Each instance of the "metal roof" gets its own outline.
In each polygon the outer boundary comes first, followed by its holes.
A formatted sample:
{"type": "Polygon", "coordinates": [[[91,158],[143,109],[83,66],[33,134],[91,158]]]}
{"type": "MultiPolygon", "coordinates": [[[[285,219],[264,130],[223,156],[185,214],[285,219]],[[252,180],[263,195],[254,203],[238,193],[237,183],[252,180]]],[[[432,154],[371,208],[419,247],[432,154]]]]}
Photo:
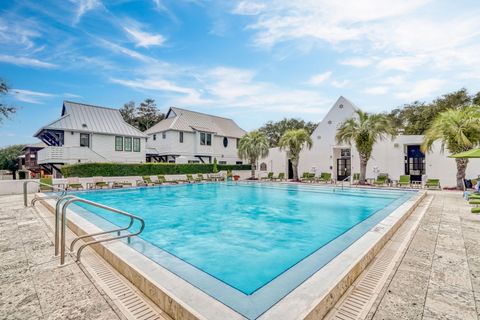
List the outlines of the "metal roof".
{"type": "Polygon", "coordinates": [[[67,101],[64,101],[61,117],[49,124],[39,129],[34,136],[38,135],[44,130],[66,130],[107,134],[127,136],[138,137],[147,137],[142,132],[129,124],[125,122],[118,109],[109,108],[85,104],[67,101]]]}
{"type": "Polygon", "coordinates": [[[173,130],[189,132],[199,131],[212,132],[220,136],[239,138],[243,137],[247,132],[242,129],[231,119],[221,117],[202,113],[179,108],[171,107],[168,112],[166,118],[155,125],[151,128],[145,131],[146,134],[152,134],[169,130],[173,130]]]}

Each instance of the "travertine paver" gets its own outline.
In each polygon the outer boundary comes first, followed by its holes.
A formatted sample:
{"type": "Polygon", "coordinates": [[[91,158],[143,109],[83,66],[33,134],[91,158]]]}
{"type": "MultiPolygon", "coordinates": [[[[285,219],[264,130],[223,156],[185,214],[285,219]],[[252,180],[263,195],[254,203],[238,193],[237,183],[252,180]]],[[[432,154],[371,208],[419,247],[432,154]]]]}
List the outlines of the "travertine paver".
{"type": "Polygon", "coordinates": [[[460,193],[440,192],[434,194],[433,202],[423,218],[417,231],[405,255],[387,288],[384,295],[379,298],[376,309],[370,312],[369,318],[378,319],[463,319],[478,319],[480,315],[478,311],[480,306],[480,216],[471,214],[469,206],[462,198],[460,193]]]}
{"type": "Polygon", "coordinates": [[[18,196],[5,196],[0,198],[0,319],[120,319],[103,296],[75,263],[70,263],[64,267],[58,267],[58,259],[53,257],[54,251],[50,230],[32,208],[24,209],[22,198],[18,196]]]}

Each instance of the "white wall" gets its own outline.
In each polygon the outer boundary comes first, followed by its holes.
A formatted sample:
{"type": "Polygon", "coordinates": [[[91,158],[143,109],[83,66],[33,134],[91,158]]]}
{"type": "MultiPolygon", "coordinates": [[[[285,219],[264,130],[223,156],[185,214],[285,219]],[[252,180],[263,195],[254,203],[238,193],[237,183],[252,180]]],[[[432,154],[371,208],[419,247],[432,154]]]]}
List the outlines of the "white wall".
{"type": "MultiPolygon", "coordinates": [[[[0,183],[0,195],[4,195],[23,194],[23,190],[24,182],[27,181],[40,181],[38,180],[1,180],[0,183]]],[[[29,183],[27,189],[27,191],[29,194],[38,192],[39,187],[38,184],[34,183],[29,183]]]]}
{"type": "Polygon", "coordinates": [[[149,147],[156,148],[161,155],[178,155],[183,156],[186,161],[191,160],[196,161],[200,160],[194,156],[197,155],[211,156],[213,162],[213,158],[217,158],[217,161],[226,161],[227,164],[234,164],[238,161],[242,161],[237,155],[236,138],[227,137],[228,143],[226,149],[223,145],[223,136],[219,136],[212,134],[212,146],[200,145],[200,132],[183,132],[183,143],[180,143],[179,138],[179,131],[170,130],[165,132],[165,140],[162,136],[162,133],[156,133],[156,140],[153,140],[153,134],[149,134],[148,145],[149,147]]]}
{"type": "MultiPolygon", "coordinates": [[[[311,136],[313,143],[312,149],[302,151],[299,164],[299,174],[306,172],[313,172],[317,175],[321,172],[332,172],[332,177],[336,178],[336,165],[335,160],[338,156],[340,148],[351,148],[352,174],[361,172],[358,153],[354,146],[343,145],[337,145],[335,138],[338,126],[348,118],[354,116],[355,108],[348,100],[340,97],[314,131],[311,136]]],[[[392,179],[396,179],[405,174],[405,146],[410,145],[420,145],[423,140],[423,135],[400,135],[395,138],[377,142],[374,146],[371,158],[368,163],[366,174],[367,178],[375,178],[380,173],[387,173],[392,179]]],[[[456,164],[454,159],[448,158],[449,152],[441,153],[439,141],[433,145],[433,150],[425,155],[425,162],[426,178],[440,179],[443,187],[456,186],[456,164]]],[[[283,172],[287,173],[288,155],[277,148],[272,148],[268,157],[258,162],[267,162],[267,171],[272,171],[276,173],[283,172]]],[[[467,169],[467,178],[476,178],[480,173],[480,159],[470,159],[467,169]]]]}
{"type": "MultiPolygon", "coordinates": [[[[90,149],[105,159],[105,161],[112,162],[117,162],[138,163],[145,162],[145,156],[146,138],[140,138],[140,145],[141,147],[140,152],[126,151],[115,151],[115,136],[95,133],[90,133],[90,149]]],[[[80,133],[78,132],[65,131],[64,136],[64,147],[80,147],[80,133]]],[[[97,158],[90,160],[97,161],[97,158]]],[[[132,142],[132,151],[133,149],[133,140],[132,142]]]]}

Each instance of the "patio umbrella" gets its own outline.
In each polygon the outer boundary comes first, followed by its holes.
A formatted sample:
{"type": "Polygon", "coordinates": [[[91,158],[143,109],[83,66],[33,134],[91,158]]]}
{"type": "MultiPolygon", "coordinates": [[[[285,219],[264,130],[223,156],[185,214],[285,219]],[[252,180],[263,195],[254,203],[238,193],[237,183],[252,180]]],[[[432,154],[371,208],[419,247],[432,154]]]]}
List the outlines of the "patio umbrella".
{"type": "Polygon", "coordinates": [[[480,148],[476,149],[473,149],[463,152],[448,156],[451,158],[480,158],[480,148]]]}

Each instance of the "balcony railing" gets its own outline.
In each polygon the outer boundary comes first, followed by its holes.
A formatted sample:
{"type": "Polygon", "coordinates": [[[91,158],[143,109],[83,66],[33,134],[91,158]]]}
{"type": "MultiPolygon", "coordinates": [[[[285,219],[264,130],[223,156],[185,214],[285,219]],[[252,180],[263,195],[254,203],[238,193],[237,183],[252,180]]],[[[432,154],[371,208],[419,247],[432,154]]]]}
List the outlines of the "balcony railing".
{"type": "Polygon", "coordinates": [[[55,163],[70,164],[82,162],[104,162],[107,160],[97,153],[86,147],[58,147],[50,146],[38,151],[38,157],[37,164],[55,163]]]}

